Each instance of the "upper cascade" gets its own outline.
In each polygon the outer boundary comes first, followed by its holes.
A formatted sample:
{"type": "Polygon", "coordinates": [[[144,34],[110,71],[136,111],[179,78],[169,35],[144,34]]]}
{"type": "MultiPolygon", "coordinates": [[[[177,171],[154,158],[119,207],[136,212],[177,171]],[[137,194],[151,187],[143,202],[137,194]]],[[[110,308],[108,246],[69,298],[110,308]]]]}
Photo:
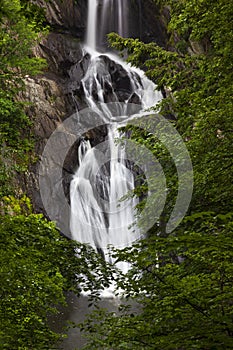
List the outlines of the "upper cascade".
{"type": "Polygon", "coordinates": [[[106,45],[106,35],[111,32],[115,32],[124,37],[128,36],[128,0],[89,0],[88,3],[87,36],[86,34],[86,45],[93,50],[99,49],[103,49],[106,45]]]}

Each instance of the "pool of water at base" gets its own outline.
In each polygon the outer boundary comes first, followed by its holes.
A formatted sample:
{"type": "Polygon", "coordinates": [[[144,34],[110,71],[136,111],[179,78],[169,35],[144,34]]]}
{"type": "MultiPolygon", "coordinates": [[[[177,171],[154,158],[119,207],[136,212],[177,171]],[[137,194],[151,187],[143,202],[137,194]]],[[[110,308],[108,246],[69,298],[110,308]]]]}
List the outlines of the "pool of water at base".
{"type": "MultiPolygon", "coordinates": [[[[62,350],[80,350],[86,343],[86,339],[83,333],[77,328],[69,328],[65,333],[63,328],[67,326],[67,321],[78,323],[83,322],[88,314],[95,308],[92,305],[90,308],[88,297],[82,295],[78,297],[72,293],[67,293],[67,306],[61,308],[59,314],[53,316],[50,320],[51,327],[54,331],[67,334],[67,338],[60,343],[58,348],[62,350]]],[[[117,313],[119,305],[123,302],[117,298],[102,298],[99,302],[99,306],[108,310],[111,312],[115,312],[117,313]]],[[[139,306],[131,304],[135,312],[139,306]]]]}

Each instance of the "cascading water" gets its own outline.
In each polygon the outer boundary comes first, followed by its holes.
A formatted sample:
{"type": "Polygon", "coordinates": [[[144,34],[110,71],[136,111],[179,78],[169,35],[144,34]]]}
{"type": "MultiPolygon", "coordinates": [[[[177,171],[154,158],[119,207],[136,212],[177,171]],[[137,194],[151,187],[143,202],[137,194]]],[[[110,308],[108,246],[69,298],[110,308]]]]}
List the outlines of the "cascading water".
{"type": "MultiPolygon", "coordinates": [[[[140,230],[134,226],[130,228],[135,220],[135,206],[137,202],[137,198],[130,198],[123,201],[119,200],[135,187],[135,178],[127,163],[125,152],[123,145],[116,145],[115,139],[120,137],[118,129],[121,124],[115,121],[114,116],[105,101],[119,104],[123,116],[128,104],[132,100],[132,96],[136,97],[141,110],[154,106],[161,98],[161,94],[155,91],[155,85],[145,77],[142,71],[130,67],[111,54],[101,54],[96,51],[97,42],[96,35],[98,22],[100,37],[99,42],[104,41],[104,35],[112,29],[111,22],[115,31],[122,35],[127,35],[127,7],[130,1],[122,0],[104,0],[100,1],[89,0],[88,25],[85,50],[91,55],[88,69],[81,83],[87,105],[94,111],[103,118],[103,124],[105,124],[105,114],[112,123],[106,126],[107,131],[104,142],[94,147],[85,135],[80,142],[78,153],[79,166],[73,178],[70,188],[71,213],[70,228],[74,239],[83,243],[89,243],[109,261],[112,262],[107,250],[108,244],[118,248],[124,248],[140,237],[140,230]],[[118,92],[109,69],[112,61],[114,63],[114,67],[124,71],[125,79],[128,83],[126,94],[125,88],[121,86],[124,97],[118,92]],[[100,11],[100,24],[97,20],[97,15],[100,11]],[[105,162],[101,161],[105,152],[105,162]]],[[[118,266],[124,271],[128,269],[127,265],[118,266]]]]}

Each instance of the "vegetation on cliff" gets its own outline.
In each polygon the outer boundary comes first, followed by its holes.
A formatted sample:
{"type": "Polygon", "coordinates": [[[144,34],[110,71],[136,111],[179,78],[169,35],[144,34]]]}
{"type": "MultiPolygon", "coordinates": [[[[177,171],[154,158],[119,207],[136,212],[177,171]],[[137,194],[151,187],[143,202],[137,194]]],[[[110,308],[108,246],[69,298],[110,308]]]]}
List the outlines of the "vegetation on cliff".
{"type": "Polygon", "coordinates": [[[32,49],[38,40],[41,32],[41,29],[36,18],[36,11],[33,16],[29,7],[25,8],[19,0],[10,1],[4,0],[1,1],[0,18],[0,141],[2,149],[0,162],[1,196],[14,194],[15,190],[12,179],[14,173],[21,170],[25,171],[33,144],[31,138],[30,126],[31,122],[24,112],[24,106],[17,96],[24,88],[23,80],[25,76],[38,73],[45,66],[45,62],[41,59],[33,57],[32,53],[32,49]]]}

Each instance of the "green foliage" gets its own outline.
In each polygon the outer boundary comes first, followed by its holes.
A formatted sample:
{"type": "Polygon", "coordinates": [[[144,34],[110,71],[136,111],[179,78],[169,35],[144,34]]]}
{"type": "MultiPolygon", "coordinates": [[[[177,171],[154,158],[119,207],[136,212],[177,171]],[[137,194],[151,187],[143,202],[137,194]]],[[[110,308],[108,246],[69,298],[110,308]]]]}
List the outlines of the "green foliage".
{"type": "Polygon", "coordinates": [[[138,126],[136,127],[130,124],[123,128],[127,133],[134,141],[133,146],[135,143],[143,145],[138,151],[137,155],[137,159],[140,159],[141,164],[146,164],[149,166],[151,159],[147,159],[145,148],[150,151],[150,157],[153,153],[154,159],[160,164],[161,168],[156,166],[153,163],[153,172],[147,170],[151,175],[146,177],[142,174],[138,176],[137,180],[138,184],[132,193],[141,199],[137,206],[138,218],[137,223],[144,233],[147,229],[149,223],[153,217],[153,221],[158,228],[159,226],[160,234],[166,235],[164,224],[169,218],[175,203],[178,189],[178,178],[175,163],[177,164],[183,159],[179,160],[177,156],[175,160],[166,148],[169,144],[172,149],[177,143],[177,139],[176,135],[169,135],[169,140],[167,140],[167,127],[157,121],[153,114],[141,119],[142,123],[138,122],[138,126]],[[156,223],[154,218],[155,208],[164,208],[160,217],[156,223]],[[144,209],[147,202],[148,188],[148,182],[150,189],[150,204],[142,215],[142,210],[144,209]],[[148,129],[159,130],[157,134],[152,134],[148,129]],[[147,124],[148,130],[144,129],[147,124]],[[163,200],[165,200],[165,204],[163,204],[163,200]],[[163,185],[160,184],[164,181],[163,185]]]}
{"type": "Polygon", "coordinates": [[[45,9],[30,1],[26,0],[20,0],[21,8],[21,12],[30,23],[33,22],[36,26],[37,31],[39,30],[43,32],[46,30],[44,29],[48,27],[46,26],[45,25],[45,9]]]}
{"type": "Polygon", "coordinates": [[[86,349],[201,349],[231,349],[233,345],[233,326],[232,322],[233,310],[232,306],[233,258],[232,244],[233,224],[233,214],[217,215],[207,212],[187,217],[182,227],[170,236],[165,238],[154,235],[131,248],[117,254],[119,260],[131,261],[133,268],[126,274],[118,278],[118,287],[124,288],[126,297],[136,300],[144,308],[136,313],[128,307],[123,306],[119,315],[105,312],[98,313],[97,324],[95,314],[89,318],[84,326],[89,331],[90,341],[86,349]]]}
{"type": "Polygon", "coordinates": [[[32,213],[32,205],[29,198],[25,195],[24,195],[20,198],[19,199],[14,197],[15,196],[9,195],[11,196],[6,196],[2,198],[3,206],[2,210],[4,215],[18,215],[22,214],[27,215],[32,213]]]}
{"type": "Polygon", "coordinates": [[[229,195],[233,190],[229,174],[233,173],[232,152],[233,135],[232,131],[233,109],[233,101],[231,96],[232,86],[232,64],[231,53],[233,29],[232,24],[232,6],[227,0],[211,2],[207,1],[175,1],[164,1],[163,3],[171,7],[171,20],[168,26],[173,33],[182,35],[189,30],[185,38],[187,45],[191,48],[192,40],[200,40],[199,44],[200,52],[195,54],[183,53],[167,51],[159,47],[154,43],[145,44],[136,39],[124,39],[115,34],[110,34],[109,39],[111,44],[119,50],[123,51],[127,49],[129,56],[127,61],[146,70],[148,77],[155,81],[159,89],[164,88],[167,92],[167,96],[158,108],[165,117],[172,115],[176,122],[176,126],[183,138],[191,154],[194,168],[196,189],[193,199],[193,203],[200,206],[201,211],[210,209],[215,211],[220,208],[224,211],[231,210],[232,200],[229,195]],[[208,39],[209,44],[205,46],[202,41],[207,38],[207,31],[209,34],[208,39]],[[209,29],[204,30],[204,25],[209,29]]]}
{"type": "Polygon", "coordinates": [[[15,80],[24,77],[25,74],[35,74],[39,72],[44,65],[44,61],[33,57],[32,58],[31,51],[38,39],[39,32],[34,19],[30,20],[25,17],[25,11],[22,10],[22,6],[19,0],[12,1],[6,0],[1,0],[0,21],[0,55],[1,59],[0,68],[0,79],[7,87],[13,87],[15,80]]]}
{"type": "Polygon", "coordinates": [[[47,322],[47,312],[56,312],[56,306],[60,303],[64,303],[65,299],[63,293],[64,279],[58,267],[54,253],[59,254],[61,241],[53,225],[46,222],[40,216],[32,215],[28,217],[20,216],[12,217],[10,216],[4,217],[1,223],[1,239],[4,246],[1,252],[1,349],[26,349],[35,348],[48,349],[51,343],[58,339],[58,336],[49,329],[47,322]]]}
{"type": "MultiPolygon", "coordinates": [[[[31,214],[27,216],[21,214],[16,216],[5,215],[2,219],[0,225],[1,249],[0,259],[1,271],[1,288],[0,292],[1,314],[1,324],[0,339],[1,349],[8,350],[25,349],[50,349],[55,348],[54,344],[61,336],[50,329],[48,323],[48,316],[58,312],[58,306],[65,303],[65,291],[72,291],[79,295],[82,283],[83,289],[93,290],[93,297],[98,297],[99,291],[109,284],[108,277],[103,281],[103,277],[110,268],[102,261],[101,257],[95,254],[92,249],[69,240],[60,234],[53,223],[47,221],[40,215],[31,214]]],[[[17,212],[20,208],[13,198],[5,198],[7,203],[14,203],[10,206],[17,212]]],[[[26,198],[21,198],[26,206],[30,205],[26,198]]]]}

